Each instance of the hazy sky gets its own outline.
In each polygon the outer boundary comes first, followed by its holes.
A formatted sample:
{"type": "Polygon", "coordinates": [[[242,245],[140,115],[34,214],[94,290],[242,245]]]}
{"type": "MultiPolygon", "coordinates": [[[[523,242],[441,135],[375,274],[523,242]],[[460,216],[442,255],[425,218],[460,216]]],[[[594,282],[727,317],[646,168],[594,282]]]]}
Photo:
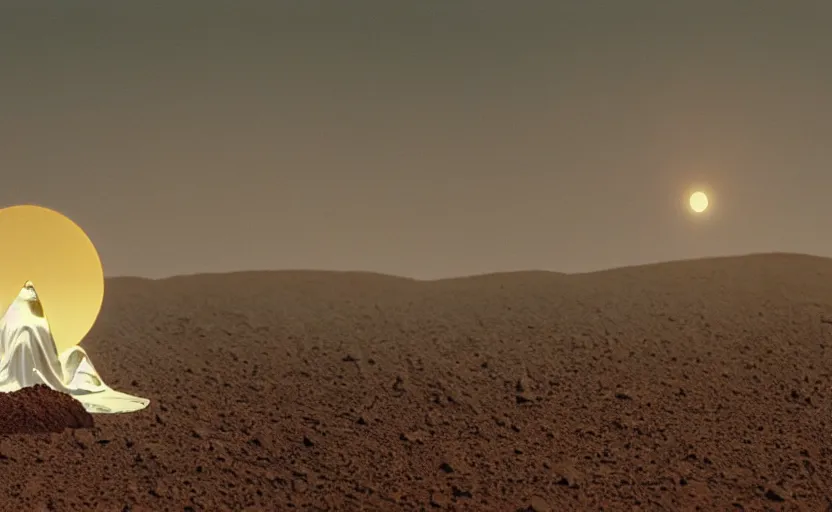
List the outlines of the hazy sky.
{"type": "Polygon", "coordinates": [[[58,209],[80,223],[98,247],[108,275],[161,276],[209,271],[298,268],[369,270],[425,278],[531,268],[571,272],[671,259],[778,250],[832,256],[832,1],[686,1],[307,0],[259,2],[113,2],[21,0],[0,6],[0,204],[34,203],[58,209]],[[699,183],[713,191],[709,218],[692,219],[683,206],[687,191],[699,183]]]}

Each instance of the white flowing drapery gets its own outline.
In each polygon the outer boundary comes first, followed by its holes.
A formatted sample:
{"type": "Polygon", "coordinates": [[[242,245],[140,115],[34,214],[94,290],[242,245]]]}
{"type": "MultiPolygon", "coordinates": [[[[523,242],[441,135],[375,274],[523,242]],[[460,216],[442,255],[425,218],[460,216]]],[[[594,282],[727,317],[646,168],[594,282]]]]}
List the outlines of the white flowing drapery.
{"type": "Polygon", "coordinates": [[[123,413],[136,411],[148,407],[149,400],[113,390],[102,381],[86,352],[79,346],[71,347],[59,355],[41,304],[31,283],[27,283],[0,321],[0,392],[13,392],[25,387],[42,384],[75,397],[89,413],[123,413]]]}

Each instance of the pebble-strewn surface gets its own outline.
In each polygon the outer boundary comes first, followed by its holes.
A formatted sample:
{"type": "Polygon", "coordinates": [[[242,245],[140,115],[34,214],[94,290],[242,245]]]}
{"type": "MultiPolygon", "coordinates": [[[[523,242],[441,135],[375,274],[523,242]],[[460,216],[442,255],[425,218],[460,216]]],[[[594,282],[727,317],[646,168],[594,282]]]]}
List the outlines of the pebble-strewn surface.
{"type": "Polygon", "coordinates": [[[635,510],[832,510],[832,261],[804,256],[768,255],[674,263],[572,276],[533,272],[427,282],[356,273],[286,272],[192,276],[159,281],[110,279],[100,320],[84,344],[104,380],[116,389],[152,399],[148,410],[124,416],[96,415],[96,427],[57,434],[0,436],[0,510],[338,510],[490,510],[494,511],[635,510]]]}

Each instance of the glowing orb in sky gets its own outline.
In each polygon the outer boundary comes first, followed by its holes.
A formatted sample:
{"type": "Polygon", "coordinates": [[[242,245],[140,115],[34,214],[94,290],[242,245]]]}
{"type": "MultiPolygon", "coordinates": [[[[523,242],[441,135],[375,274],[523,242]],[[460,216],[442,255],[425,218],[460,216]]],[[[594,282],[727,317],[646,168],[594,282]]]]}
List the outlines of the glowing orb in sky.
{"type": "Polygon", "coordinates": [[[701,191],[697,191],[692,194],[689,199],[689,204],[694,213],[703,213],[707,209],[709,205],[709,201],[707,195],[701,191]]]}
{"type": "Polygon", "coordinates": [[[103,302],[104,282],[103,270],[97,250],[83,230],[67,217],[50,209],[31,205],[21,205],[0,209],[0,239],[4,244],[2,261],[0,267],[0,316],[4,313],[21,291],[27,281],[31,281],[43,308],[59,354],[81,342],[95,322],[103,302]]]}

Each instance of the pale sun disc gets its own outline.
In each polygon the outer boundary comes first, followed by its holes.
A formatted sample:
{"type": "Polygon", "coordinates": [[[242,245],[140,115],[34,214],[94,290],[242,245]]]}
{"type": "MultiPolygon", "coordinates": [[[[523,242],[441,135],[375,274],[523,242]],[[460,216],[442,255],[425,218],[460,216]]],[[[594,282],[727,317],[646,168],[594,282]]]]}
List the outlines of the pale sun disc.
{"type": "Polygon", "coordinates": [[[707,209],[709,205],[709,201],[707,196],[704,192],[698,191],[693,193],[690,197],[689,202],[691,209],[696,213],[702,213],[707,209]]]}

